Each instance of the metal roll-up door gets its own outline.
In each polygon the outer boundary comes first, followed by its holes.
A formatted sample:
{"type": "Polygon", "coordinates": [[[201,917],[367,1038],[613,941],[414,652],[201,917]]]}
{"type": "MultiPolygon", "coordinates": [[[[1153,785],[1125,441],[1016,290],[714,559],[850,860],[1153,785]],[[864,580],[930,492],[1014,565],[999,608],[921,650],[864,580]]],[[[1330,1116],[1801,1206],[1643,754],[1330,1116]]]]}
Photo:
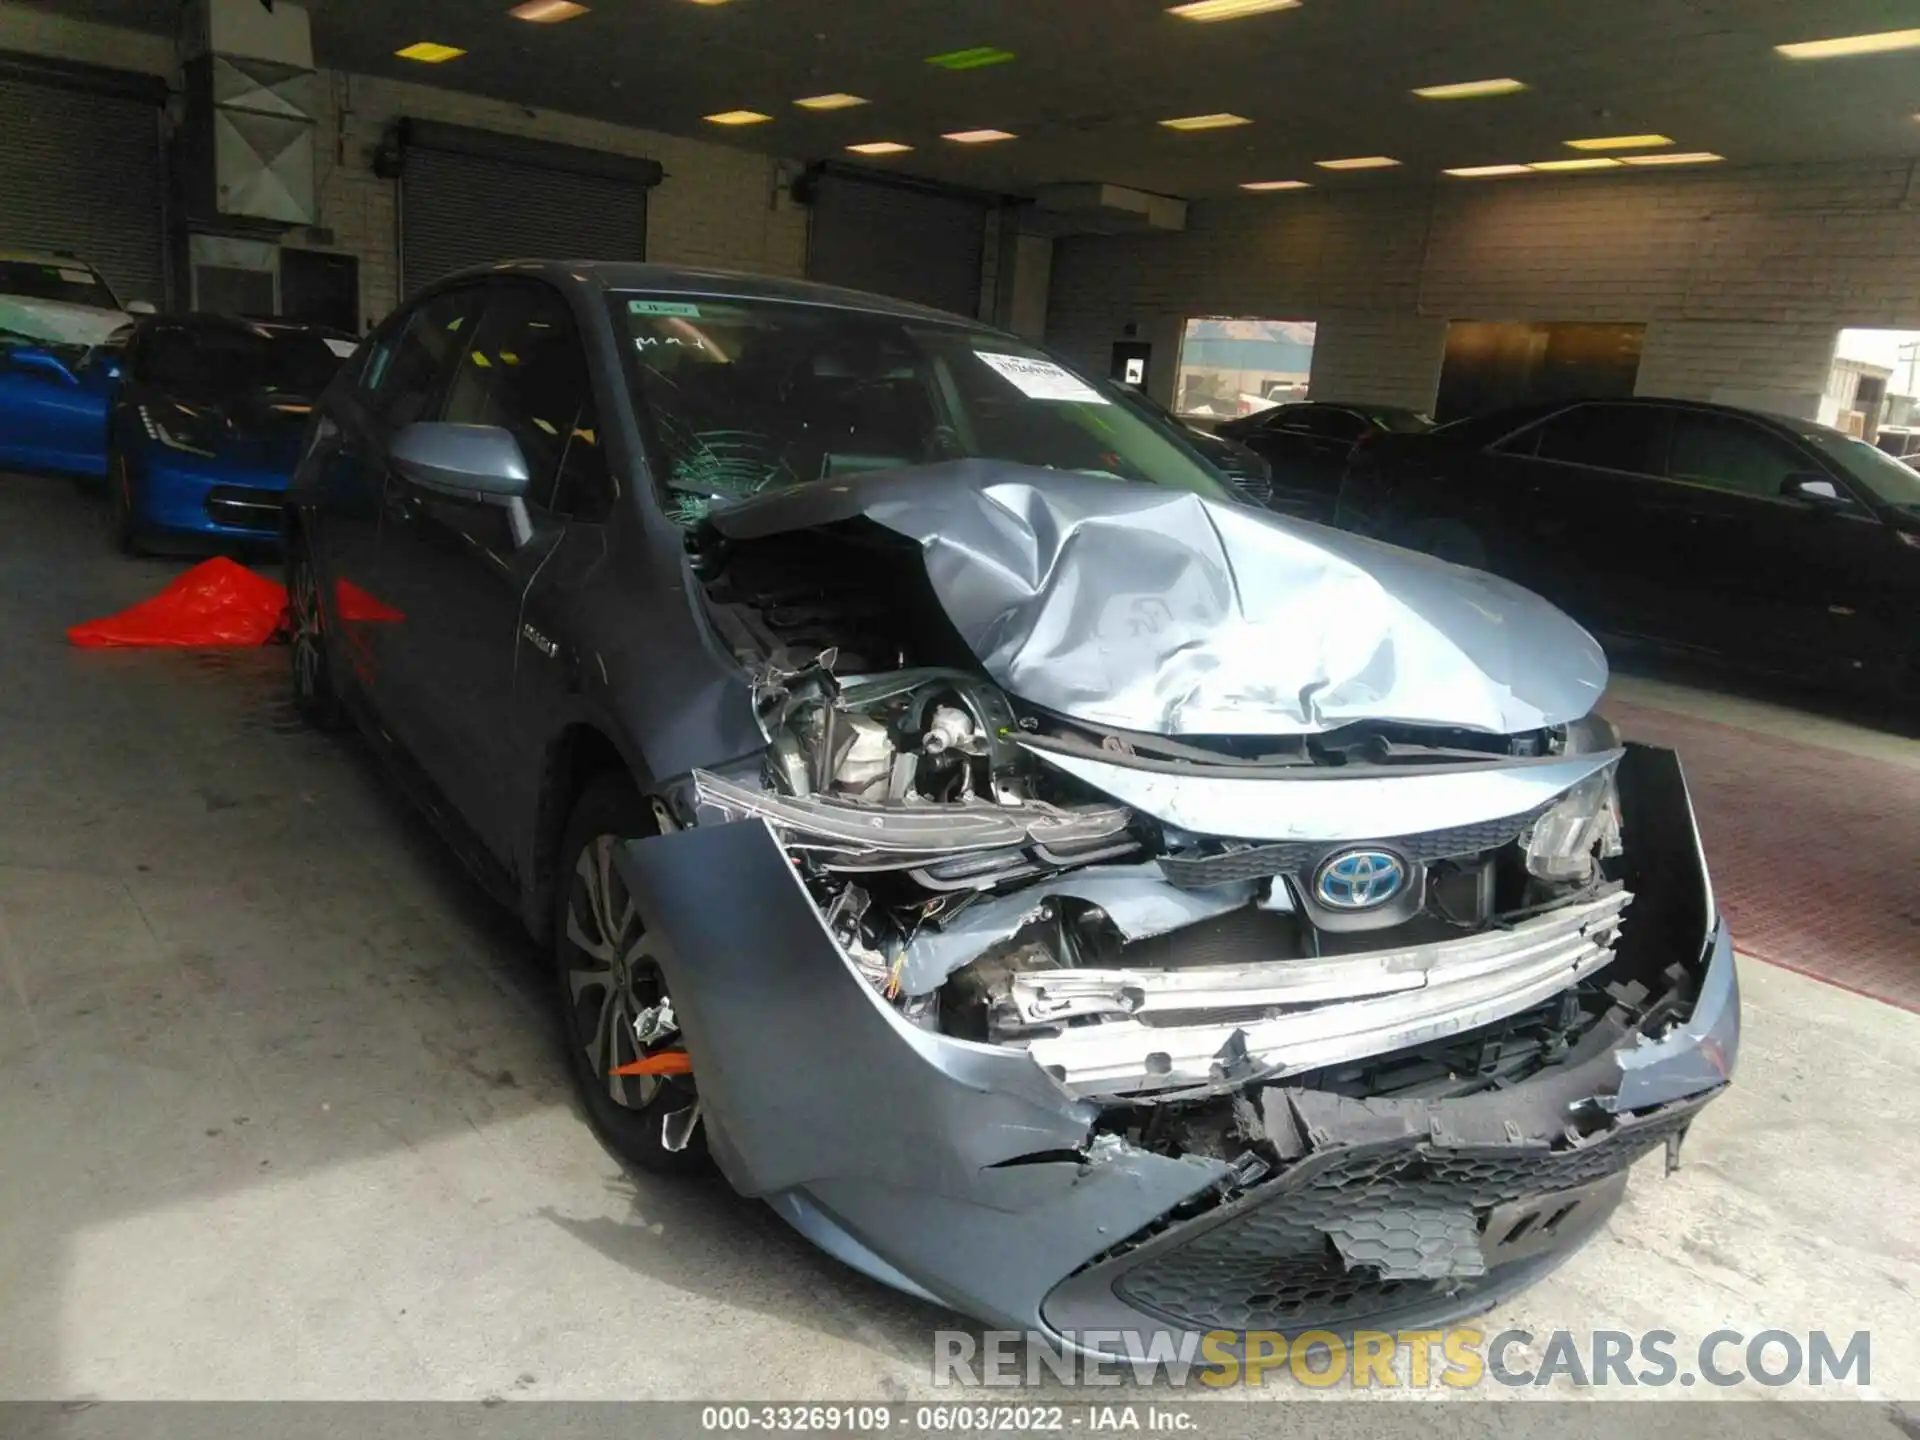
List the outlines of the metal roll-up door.
{"type": "Polygon", "coordinates": [[[403,285],[407,293],[460,269],[514,259],[643,260],[646,254],[647,191],[662,173],[656,162],[447,126],[403,121],[400,201],[403,285]]]}
{"type": "Polygon", "coordinates": [[[970,197],[868,181],[831,173],[820,175],[813,195],[807,274],[813,280],[885,294],[969,316],[978,314],[987,203],[970,197]]]}
{"type": "Polygon", "coordinates": [[[156,78],[0,55],[0,249],[70,251],[100,270],[124,302],[137,299],[165,302],[163,175],[160,117],[166,87],[156,78]]]}

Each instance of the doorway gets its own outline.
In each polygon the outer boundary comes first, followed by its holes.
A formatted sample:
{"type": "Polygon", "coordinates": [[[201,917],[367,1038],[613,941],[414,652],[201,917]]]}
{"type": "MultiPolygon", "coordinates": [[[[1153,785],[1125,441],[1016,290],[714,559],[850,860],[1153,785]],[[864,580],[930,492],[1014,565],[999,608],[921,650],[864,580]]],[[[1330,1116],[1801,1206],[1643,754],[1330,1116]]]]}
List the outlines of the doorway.
{"type": "Polygon", "coordinates": [[[1846,329],[1840,334],[1817,416],[1818,421],[1873,444],[1900,458],[1920,452],[1920,330],[1846,329]]]}
{"type": "Polygon", "coordinates": [[[1635,391],[1645,335],[1643,324],[1459,322],[1450,323],[1435,415],[1441,421],[1460,419],[1520,405],[1584,399],[1629,398],[1635,391]]]}
{"type": "Polygon", "coordinates": [[[280,314],[289,319],[329,327],[357,337],[360,331],[358,256],[289,248],[280,251],[280,314]]]}

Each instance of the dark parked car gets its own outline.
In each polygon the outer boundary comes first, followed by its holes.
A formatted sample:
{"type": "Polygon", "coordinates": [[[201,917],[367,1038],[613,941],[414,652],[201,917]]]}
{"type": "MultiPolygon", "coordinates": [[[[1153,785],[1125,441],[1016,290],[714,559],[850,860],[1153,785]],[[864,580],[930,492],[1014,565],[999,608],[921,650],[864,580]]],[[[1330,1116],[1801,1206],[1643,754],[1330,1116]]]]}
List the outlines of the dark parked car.
{"type": "Polygon", "coordinates": [[[1248,447],[1270,464],[1272,476],[1270,507],[1280,512],[1318,520],[1332,519],[1344,469],[1355,447],[1365,439],[1390,434],[1420,434],[1433,427],[1429,417],[1406,408],[1360,404],[1306,402],[1282,405],[1217,425],[1218,436],[1248,447]]]}
{"type": "Polygon", "coordinates": [[[1746,666],[1819,678],[1842,677],[1879,687],[1912,683],[1920,647],[1920,476],[1873,446],[1811,422],[1704,404],[1649,399],[1580,403],[1506,412],[1372,443],[1356,454],[1341,493],[1340,524],[1507,576],[1558,602],[1593,629],[1719,654],[1746,666]]]}
{"type": "Polygon", "coordinates": [[[122,549],[135,553],[159,546],[196,548],[279,538],[282,501],[315,400],[330,382],[354,342],[346,337],[301,324],[192,313],[141,320],[126,345],[122,375],[106,425],[106,468],[113,536],[122,549]]]}
{"type": "Polygon", "coordinates": [[[712,1160],[828,1252],[886,1283],[999,1324],[1098,1349],[1163,1332],[1442,1323],[1528,1285],[1597,1231],[1639,1157],[1676,1141],[1728,1077],[1738,1042],[1737,981],[1673,754],[1622,743],[1592,709],[1608,678],[1598,646],[1549,604],[1497,578],[1243,505],[1167,432],[1020,340],[955,316],[823,286],[647,266],[523,263],[443,280],[384,323],[323,399],[285,510],[296,701],[319,724],[355,718],[456,846],[545,947],[568,1056],[588,1116],[619,1154],[664,1171],[712,1160]]]}
{"type": "Polygon", "coordinates": [[[1272,472],[1268,462],[1244,444],[1185,422],[1142,390],[1109,380],[1103,388],[1118,399],[1173,430],[1180,440],[1196,451],[1206,463],[1219,473],[1235,493],[1252,505],[1269,506],[1273,498],[1272,472]]]}

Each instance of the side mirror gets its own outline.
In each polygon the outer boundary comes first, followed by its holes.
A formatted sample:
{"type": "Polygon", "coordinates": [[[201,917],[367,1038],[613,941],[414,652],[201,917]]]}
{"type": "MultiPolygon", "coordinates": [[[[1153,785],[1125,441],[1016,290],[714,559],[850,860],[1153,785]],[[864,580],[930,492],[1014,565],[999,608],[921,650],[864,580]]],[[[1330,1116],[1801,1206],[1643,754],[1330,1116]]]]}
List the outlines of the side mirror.
{"type": "Polygon", "coordinates": [[[1797,501],[1816,509],[1828,510],[1848,507],[1849,501],[1832,479],[1818,472],[1806,472],[1790,475],[1782,482],[1781,493],[1784,498],[1797,501]]]}
{"type": "Polygon", "coordinates": [[[34,373],[67,385],[78,385],[78,379],[66,363],[51,351],[32,346],[18,346],[4,352],[7,363],[16,368],[34,373]]]}
{"type": "Polygon", "coordinates": [[[136,315],[153,315],[157,313],[156,306],[151,302],[143,300],[135,300],[126,303],[125,308],[126,313],[136,315]]]}
{"type": "Polygon", "coordinates": [[[390,464],[409,482],[435,495],[467,503],[505,509],[515,545],[526,544],[533,532],[525,498],[531,481],[526,460],[514,436],[502,427],[417,421],[402,428],[390,443],[390,464]]]}

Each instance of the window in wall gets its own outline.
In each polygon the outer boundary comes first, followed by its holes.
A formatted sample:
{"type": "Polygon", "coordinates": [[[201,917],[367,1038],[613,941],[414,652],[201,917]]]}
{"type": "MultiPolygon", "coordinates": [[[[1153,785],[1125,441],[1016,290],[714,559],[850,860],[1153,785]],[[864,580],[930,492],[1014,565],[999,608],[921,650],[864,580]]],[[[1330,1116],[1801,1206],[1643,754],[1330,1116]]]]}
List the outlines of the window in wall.
{"type": "Polygon", "coordinates": [[[1635,391],[1646,326],[1633,324],[1455,322],[1450,325],[1435,414],[1442,422],[1472,417],[1519,405],[1586,399],[1625,398],[1635,391]]]}
{"type": "Polygon", "coordinates": [[[1175,409],[1183,416],[1228,419],[1307,398],[1316,330],[1314,322],[1250,318],[1196,317],[1185,323],[1176,379],[1175,409]]]}
{"type": "Polygon", "coordinates": [[[1871,443],[1899,457],[1920,452],[1920,330],[1849,329],[1841,332],[1816,420],[1871,443]]]}

